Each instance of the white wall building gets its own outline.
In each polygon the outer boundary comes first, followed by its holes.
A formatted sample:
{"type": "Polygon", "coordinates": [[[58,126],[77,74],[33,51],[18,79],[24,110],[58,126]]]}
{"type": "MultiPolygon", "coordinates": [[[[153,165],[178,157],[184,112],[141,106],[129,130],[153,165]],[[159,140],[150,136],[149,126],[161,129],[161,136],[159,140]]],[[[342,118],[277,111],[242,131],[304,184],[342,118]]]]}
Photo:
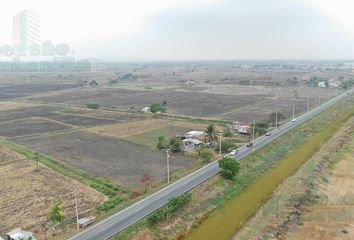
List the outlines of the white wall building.
{"type": "Polygon", "coordinates": [[[15,55],[20,56],[26,56],[30,50],[33,54],[37,48],[39,52],[41,42],[40,35],[40,21],[39,16],[32,12],[26,9],[17,14],[13,18],[13,36],[12,42],[13,40],[14,51],[15,55]]]}

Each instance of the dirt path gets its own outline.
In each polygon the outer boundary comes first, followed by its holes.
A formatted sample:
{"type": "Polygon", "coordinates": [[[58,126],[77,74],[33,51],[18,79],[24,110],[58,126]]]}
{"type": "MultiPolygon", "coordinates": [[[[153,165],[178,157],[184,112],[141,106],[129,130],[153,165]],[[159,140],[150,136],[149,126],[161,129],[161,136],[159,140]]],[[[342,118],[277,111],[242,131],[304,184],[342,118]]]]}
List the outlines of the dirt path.
{"type": "Polygon", "coordinates": [[[329,184],[323,191],[327,199],[322,203],[316,206],[304,214],[304,220],[301,226],[297,226],[293,229],[290,229],[285,238],[291,240],[301,240],[305,239],[322,240],[346,239],[350,240],[354,239],[354,159],[353,150],[351,153],[346,154],[344,158],[338,164],[333,171],[329,184]]]}

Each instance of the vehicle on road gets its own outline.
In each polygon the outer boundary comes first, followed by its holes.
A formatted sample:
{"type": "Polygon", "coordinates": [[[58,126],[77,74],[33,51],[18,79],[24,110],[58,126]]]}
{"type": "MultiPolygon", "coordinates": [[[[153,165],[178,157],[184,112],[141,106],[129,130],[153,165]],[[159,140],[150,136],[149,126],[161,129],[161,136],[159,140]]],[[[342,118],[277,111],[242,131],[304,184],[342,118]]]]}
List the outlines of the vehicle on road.
{"type": "Polygon", "coordinates": [[[232,150],[230,153],[230,155],[236,155],[238,152],[237,148],[236,150],[232,150]]]}
{"type": "Polygon", "coordinates": [[[271,136],[271,132],[268,132],[264,135],[267,136],[271,136]]]}
{"type": "Polygon", "coordinates": [[[291,122],[296,122],[298,120],[295,118],[291,120],[293,121],[291,122]]]}
{"type": "Polygon", "coordinates": [[[247,144],[246,147],[250,147],[253,146],[253,143],[251,142],[247,144]]]}

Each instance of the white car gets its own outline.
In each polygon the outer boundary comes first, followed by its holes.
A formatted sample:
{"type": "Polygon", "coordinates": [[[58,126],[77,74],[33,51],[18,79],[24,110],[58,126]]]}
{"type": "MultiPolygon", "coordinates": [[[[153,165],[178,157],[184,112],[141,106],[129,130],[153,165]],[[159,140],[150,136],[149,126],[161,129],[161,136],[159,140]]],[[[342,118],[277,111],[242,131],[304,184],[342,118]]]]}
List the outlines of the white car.
{"type": "Polygon", "coordinates": [[[230,155],[236,155],[238,152],[238,150],[232,150],[230,153],[230,155]]]}
{"type": "Polygon", "coordinates": [[[291,122],[296,122],[297,119],[295,118],[291,120],[293,121],[291,122]]]}
{"type": "Polygon", "coordinates": [[[264,135],[267,136],[271,136],[271,132],[268,132],[264,135]]]}

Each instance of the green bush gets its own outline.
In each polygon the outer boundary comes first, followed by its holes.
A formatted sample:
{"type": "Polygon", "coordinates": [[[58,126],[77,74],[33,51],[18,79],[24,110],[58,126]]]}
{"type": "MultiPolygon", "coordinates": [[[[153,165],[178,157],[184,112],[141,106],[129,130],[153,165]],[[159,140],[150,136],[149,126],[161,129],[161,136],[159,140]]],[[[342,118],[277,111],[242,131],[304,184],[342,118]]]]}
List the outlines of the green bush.
{"type": "Polygon", "coordinates": [[[169,142],[169,148],[170,148],[172,152],[180,152],[181,150],[181,144],[182,146],[181,140],[175,137],[172,137],[169,142]]]}
{"type": "Polygon", "coordinates": [[[209,163],[210,161],[213,157],[213,153],[208,149],[204,149],[200,152],[199,156],[203,164],[209,163]]]}
{"type": "Polygon", "coordinates": [[[90,103],[86,105],[88,108],[93,109],[98,109],[99,107],[100,106],[96,103],[90,103]]]}
{"type": "Polygon", "coordinates": [[[115,84],[119,83],[119,80],[117,79],[113,79],[115,80],[111,80],[110,79],[109,84],[115,84]]]}
{"type": "Polygon", "coordinates": [[[190,202],[192,195],[190,192],[183,194],[179,196],[173,197],[169,200],[167,204],[161,208],[157,210],[148,217],[147,220],[151,225],[155,225],[160,221],[176,213],[179,209],[183,207],[189,202],[190,202]]]}
{"type": "Polygon", "coordinates": [[[229,127],[225,127],[223,130],[223,137],[232,137],[233,135],[232,129],[229,127]]]}
{"type": "Polygon", "coordinates": [[[239,172],[240,168],[240,163],[233,158],[229,157],[224,157],[219,160],[219,167],[222,169],[221,174],[227,179],[234,179],[236,175],[239,172]]]}
{"type": "Polygon", "coordinates": [[[168,110],[167,109],[164,105],[162,105],[159,103],[154,103],[150,105],[150,111],[153,113],[161,112],[164,113],[168,110]]]}
{"type": "Polygon", "coordinates": [[[124,188],[123,187],[111,182],[108,180],[100,178],[95,178],[90,181],[90,187],[91,187],[104,194],[109,197],[115,197],[119,191],[122,192],[129,192],[129,190],[124,188]]]}
{"type": "MultiPolygon", "coordinates": [[[[235,143],[233,141],[229,140],[225,140],[221,141],[221,150],[222,153],[226,153],[227,152],[235,147],[235,143]]],[[[219,151],[219,146],[220,144],[219,144],[215,147],[215,151],[219,151]]]]}
{"type": "Polygon", "coordinates": [[[160,136],[158,137],[157,148],[159,150],[166,149],[168,146],[167,142],[165,138],[166,137],[160,136]]]}
{"type": "Polygon", "coordinates": [[[116,207],[116,206],[120,204],[124,201],[120,196],[116,196],[112,198],[111,198],[107,201],[101,205],[100,205],[96,208],[100,211],[104,211],[105,212],[116,207]]]}

